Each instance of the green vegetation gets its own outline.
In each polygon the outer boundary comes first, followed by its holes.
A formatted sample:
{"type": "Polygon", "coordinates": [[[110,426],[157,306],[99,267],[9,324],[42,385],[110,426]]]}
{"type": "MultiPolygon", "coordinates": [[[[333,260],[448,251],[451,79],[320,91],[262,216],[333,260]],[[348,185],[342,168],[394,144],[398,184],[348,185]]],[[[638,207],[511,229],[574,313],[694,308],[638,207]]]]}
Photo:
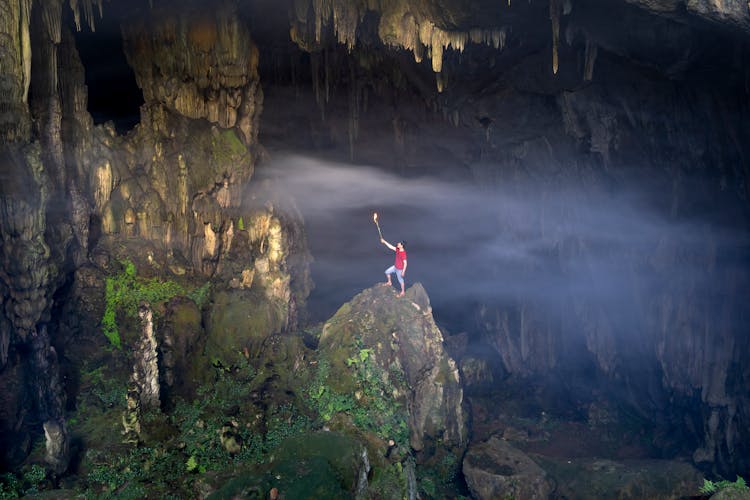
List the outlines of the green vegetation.
{"type": "Polygon", "coordinates": [[[330,420],[337,412],[349,413],[354,408],[356,404],[353,396],[348,394],[342,394],[333,390],[327,383],[330,372],[330,364],[325,360],[320,360],[315,378],[307,390],[314,410],[318,413],[321,419],[326,422],[330,420]]]}
{"type": "Polygon", "coordinates": [[[248,153],[248,149],[242,142],[233,129],[226,129],[213,136],[211,146],[212,157],[221,165],[223,165],[241,162],[248,153]]]}
{"type": "Polygon", "coordinates": [[[142,421],[143,432],[149,445],[126,449],[119,446],[104,450],[90,450],[86,455],[84,467],[88,472],[85,483],[85,494],[105,498],[138,498],[171,494],[186,497],[192,496],[195,481],[206,479],[206,474],[230,472],[238,468],[261,466],[286,439],[308,432],[312,427],[312,421],[290,402],[265,409],[253,403],[253,381],[259,376],[248,362],[230,370],[216,367],[214,380],[198,388],[196,398],[190,402],[179,398],[169,416],[157,410],[144,415],[142,421]],[[226,445],[230,441],[238,446],[236,450],[226,445]]]}
{"type": "Polygon", "coordinates": [[[90,393],[96,397],[98,402],[105,408],[123,408],[126,400],[126,386],[113,377],[105,377],[103,373],[103,368],[101,367],[83,374],[81,383],[90,388],[90,393]]]}
{"type": "Polygon", "coordinates": [[[46,479],[46,471],[44,467],[34,464],[19,476],[11,473],[0,475],[0,499],[6,499],[17,498],[39,492],[46,479]]]}
{"type": "Polygon", "coordinates": [[[202,286],[195,289],[187,294],[188,298],[189,298],[197,305],[199,309],[203,308],[210,294],[211,288],[211,283],[206,281],[202,286]]]}
{"type": "Polygon", "coordinates": [[[137,276],[135,265],[126,259],[123,263],[123,270],[118,274],[106,278],[105,301],[105,310],[101,321],[103,333],[109,340],[113,347],[120,349],[122,342],[117,320],[118,313],[132,319],[136,318],[139,305],[142,300],[152,304],[165,301],[179,295],[188,295],[200,308],[209,294],[210,284],[206,283],[202,286],[188,293],[184,287],[172,280],[164,281],[157,278],[143,278],[137,276]]]}
{"type": "Polygon", "coordinates": [[[732,489],[740,491],[750,491],[750,488],[742,477],[738,476],[734,482],[724,480],[716,482],[704,478],[704,483],[700,490],[701,493],[705,495],[711,495],[725,489],[732,489]]]}
{"type": "Polygon", "coordinates": [[[403,381],[403,376],[398,368],[394,366],[387,374],[372,361],[373,349],[360,347],[356,354],[345,360],[346,365],[355,371],[356,389],[354,393],[338,392],[328,383],[331,368],[328,360],[320,360],[316,374],[307,390],[310,402],[323,421],[329,421],[336,413],[344,413],[350,416],[357,427],[373,432],[384,440],[392,439],[401,446],[408,446],[408,428],[406,411],[403,404],[396,396],[398,392],[392,381],[403,381]]]}

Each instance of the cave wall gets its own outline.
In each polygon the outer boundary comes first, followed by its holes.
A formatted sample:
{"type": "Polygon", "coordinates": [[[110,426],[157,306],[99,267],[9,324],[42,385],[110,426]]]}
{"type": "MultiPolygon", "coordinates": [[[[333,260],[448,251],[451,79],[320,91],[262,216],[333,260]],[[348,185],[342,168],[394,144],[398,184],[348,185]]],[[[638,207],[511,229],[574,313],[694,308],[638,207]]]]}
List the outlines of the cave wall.
{"type": "Polygon", "coordinates": [[[310,289],[305,238],[298,214],[284,211],[264,194],[242,202],[260,152],[257,137],[262,95],[257,70],[258,54],[247,29],[229,2],[217,10],[202,4],[182,11],[136,6],[133,17],[123,27],[124,50],[131,63],[144,98],[139,125],[127,135],[119,135],[111,122],[95,126],[88,108],[85,69],[78,54],[73,29],[96,29],[96,19],[107,14],[99,2],[21,2],[3,4],[3,94],[2,205],[2,313],[0,317],[0,374],[4,387],[20,388],[4,395],[1,432],[5,443],[2,467],[17,465],[43,431],[35,422],[43,421],[48,462],[55,473],[65,472],[69,458],[69,438],[63,415],[72,389],[61,384],[60,373],[72,374],[108,349],[98,326],[103,313],[104,277],[117,269],[117,259],[135,260],[142,271],[170,276],[193,276],[195,281],[213,280],[228,288],[255,288],[257,300],[283,304],[274,333],[295,329],[310,289]]]}
{"type": "MultiPolygon", "coordinates": [[[[650,175],[662,190],[664,213],[676,219],[701,211],[715,199],[736,215],[736,227],[747,227],[748,109],[748,10],[743,2],[731,5],[706,1],[550,2],[392,2],[312,2],[291,2],[290,39],[306,52],[312,76],[298,79],[312,87],[314,126],[307,134],[366,162],[365,141],[380,138],[384,147],[374,161],[397,157],[400,169],[424,165],[426,156],[443,166],[458,164],[475,183],[489,186],[545,177],[549,191],[560,181],[580,183],[593,194],[650,175]],[[690,70],[714,57],[726,73],[701,82],[690,70]],[[702,41],[715,35],[719,29],[718,49],[708,50],[702,41]],[[689,181],[697,170],[708,181],[696,189],[689,181]],[[609,7],[619,15],[600,22],[609,7]]],[[[55,444],[50,463],[64,469],[66,446],[54,337],[53,299],[77,269],[98,263],[95,250],[114,253],[119,243],[142,243],[163,267],[241,283],[252,269],[268,297],[292,303],[283,326],[291,329],[309,291],[303,230],[296,215],[285,216],[243,195],[261,153],[258,138],[263,101],[261,55],[250,28],[258,25],[258,4],[228,2],[214,10],[193,2],[181,9],[139,6],[123,24],[124,49],[144,98],[137,128],[120,136],[111,124],[94,125],[88,110],[83,66],[76,50],[73,29],[93,28],[99,3],[3,1],[1,20],[0,130],[2,134],[2,313],[0,317],[0,375],[9,387],[32,387],[33,398],[14,392],[3,407],[3,432],[28,427],[25,415],[31,412],[57,424],[63,441],[55,444]],[[232,244],[239,230],[247,231],[245,252],[232,244]],[[245,230],[236,225],[242,215],[251,227],[245,230]]],[[[635,283],[629,299],[643,312],[635,333],[618,328],[616,311],[570,298],[564,310],[551,317],[531,303],[486,302],[475,309],[476,327],[483,341],[494,347],[506,372],[519,376],[548,375],[586,359],[647,417],[656,420],[695,403],[701,407],[692,431],[700,443],[695,462],[716,463],[722,472],[746,468],[750,404],[743,389],[750,380],[742,309],[749,293],[746,266],[731,274],[716,266],[717,245],[709,228],[698,255],[682,255],[678,242],[665,240],[632,256],[623,264],[664,276],[664,286],[655,291],[635,283]],[[707,297],[698,284],[671,286],[668,278],[687,259],[700,262],[706,269],[703,279],[722,284],[707,297]],[[645,358],[653,370],[645,374],[632,371],[645,358]],[[644,400],[642,384],[657,388],[644,400]],[[721,302],[718,318],[707,302],[721,302]]],[[[546,242],[549,253],[586,261],[587,241],[559,240],[542,214],[566,214],[565,207],[550,206],[540,197],[538,224],[529,228],[546,242]]],[[[101,284],[103,269],[89,282],[101,284]]]]}

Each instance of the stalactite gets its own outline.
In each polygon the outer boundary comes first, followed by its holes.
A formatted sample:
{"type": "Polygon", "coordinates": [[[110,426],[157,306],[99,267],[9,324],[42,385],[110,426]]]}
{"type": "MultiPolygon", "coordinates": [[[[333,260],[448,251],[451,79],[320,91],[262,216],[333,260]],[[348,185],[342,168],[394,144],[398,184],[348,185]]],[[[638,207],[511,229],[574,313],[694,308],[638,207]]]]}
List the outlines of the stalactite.
{"type": "Polygon", "coordinates": [[[55,44],[61,43],[61,28],[62,6],[61,0],[46,0],[41,6],[42,18],[48,35],[51,42],[55,44]]]}
{"type": "Polygon", "coordinates": [[[77,31],[81,31],[81,19],[79,7],[78,0],[70,0],[70,8],[73,14],[75,26],[77,31]]]}
{"type": "Polygon", "coordinates": [[[325,101],[327,104],[330,100],[330,88],[331,76],[330,53],[328,50],[324,50],[324,67],[325,89],[325,101]]]}
{"type": "Polygon", "coordinates": [[[320,53],[316,52],[310,54],[310,62],[313,90],[317,104],[321,112],[321,120],[324,122],[325,118],[326,102],[324,98],[324,88],[325,82],[321,80],[320,53]]]}
{"type": "Polygon", "coordinates": [[[552,60],[552,65],[553,73],[557,75],[559,64],[558,54],[559,50],[559,40],[560,18],[562,10],[562,6],[559,0],[550,0],[550,16],[552,28],[553,47],[552,60]]]}
{"type": "Polygon", "coordinates": [[[21,38],[20,42],[21,50],[21,56],[23,72],[23,93],[22,100],[24,103],[28,102],[28,96],[31,79],[31,48],[30,33],[31,11],[31,0],[21,0],[21,11],[20,20],[21,38]]]}
{"type": "Polygon", "coordinates": [[[594,66],[597,56],[598,51],[598,47],[596,43],[587,37],[585,47],[585,59],[584,72],[583,77],[585,81],[591,81],[593,77],[594,66]]]}
{"type": "Polygon", "coordinates": [[[354,147],[358,137],[359,123],[359,115],[360,111],[359,106],[359,91],[357,81],[356,69],[353,62],[349,64],[350,73],[349,109],[348,137],[349,141],[350,159],[354,160],[354,147]]]}
{"type": "Polygon", "coordinates": [[[81,10],[83,10],[83,19],[88,24],[90,31],[95,32],[95,24],[94,9],[96,5],[100,18],[103,17],[103,7],[102,0],[69,0],[70,9],[73,13],[75,23],[77,31],[81,31],[81,10]]]}
{"type": "Polygon", "coordinates": [[[356,29],[363,16],[354,2],[346,1],[343,2],[339,1],[333,7],[333,22],[339,43],[345,45],[350,52],[356,43],[356,29]]]}

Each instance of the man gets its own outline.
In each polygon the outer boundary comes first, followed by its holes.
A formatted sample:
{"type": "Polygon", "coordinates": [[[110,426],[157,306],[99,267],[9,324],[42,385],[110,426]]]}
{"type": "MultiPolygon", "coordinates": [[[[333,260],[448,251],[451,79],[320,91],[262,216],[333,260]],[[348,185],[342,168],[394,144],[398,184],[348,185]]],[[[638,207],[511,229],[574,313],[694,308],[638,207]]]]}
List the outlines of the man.
{"type": "Polygon", "coordinates": [[[401,292],[398,296],[403,296],[405,293],[405,288],[404,277],[407,267],[407,255],[405,249],[405,242],[398,242],[395,247],[381,237],[380,241],[390,249],[396,252],[394,265],[388,268],[385,272],[387,279],[386,285],[392,286],[391,274],[395,273],[401,287],[401,292]]]}

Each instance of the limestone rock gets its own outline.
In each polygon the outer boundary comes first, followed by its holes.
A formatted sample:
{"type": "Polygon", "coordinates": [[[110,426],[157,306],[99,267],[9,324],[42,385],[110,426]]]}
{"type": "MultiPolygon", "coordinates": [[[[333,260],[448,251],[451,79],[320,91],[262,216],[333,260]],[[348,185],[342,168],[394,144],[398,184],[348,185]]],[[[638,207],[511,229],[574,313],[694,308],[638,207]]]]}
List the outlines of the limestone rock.
{"type": "Polygon", "coordinates": [[[26,105],[31,77],[31,50],[30,29],[32,0],[3,0],[0,4],[0,10],[3,14],[0,18],[0,59],[2,63],[2,70],[0,76],[0,137],[3,143],[10,143],[27,140],[31,128],[29,109],[26,105]]]}
{"type": "Polygon", "coordinates": [[[168,8],[157,9],[149,20],[127,25],[124,30],[126,55],[136,74],[137,81],[147,103],[161,102],[171,110],[193,119],[205,118],[225,129],[240,123],[249,128],[243,131],[246,143],[254,143],[258,128],[251,129],[256,106],[247,104],[248,99],[254,100],[258,78],[257,67],[259,55],[258,50],[251,40],[247,29],[228,2],[217,11],[211,12],[205,11],[192,15],[184,11],[177,12],[168,8]]]}
{"type": "Polygon", "coordinates": [[[166,304],[164,314],[160,321],[156,335],[158,343],[161,389],[163,394],[168,398],[175,396],[180,396],[187,399],[193,395],[193,389],[204,376],[201,372],[207,369],[203,362],[203,347],[205,343],[205,335],[202,325],[201,312],[193,301],[184,297],[175,297],[166,304]]]}
{"type": "Polygon", "coordinates": [[[135,358],[131,380],[139,399],[139,407],[145,410],[158,408],[160,404],[160,395],[159,372],[156,336],[154,330],[153,313],[149,304],[143,303],[139,306],[138,316],[139,314],[141,335],[134,354],[135,358]]]}
{"type": "Polygon", "coordinates": [[[370,359],[386,373],[395,369],[403,372],[403,385],[396,380],[392,381],[401,394],[396,398],[400,400],[405,398],[409,421],[409,440],[412,448],[429,456],[433,454],[438,443],[460,453],[467,441],[466,416],[463,406],[463,393],[456,364],[444,350],[442,334],[435,324],[427,294],[420,283],[410,287],[404,297],[398,297],[392,288],[379,285],[364,291],[340,308],[338,312],[324,324],[319,346],[320,355],[329,359],[334,366],[331,370],[340,373],[349,373],[344,361],[349,357],[356,357],[365,349],[371,350],[370,359]]]}
{"type": "Polygon", "coordinates": [[[44,422],[43,426],[45,438],[45,443],[46,449],[45,460],[56,474],[62,474],[68,467],[70,457],[69,448],[69,442],[67,430],[65,428],[65,423],[53,420],[49,420],[44,422]]]}
{"type": "Polygon", "coordinates": [[[592,500],[604,498],[636,499],[668,499],[687,498],[696,495],[703,481],[703,476],[699,471],[688,463],[671,460],[616,460],[589,458],[556,459],[547,457],[532,456],[542,466],[557,485],[556,493],[562,497],[592,500]]]}
{"type": "Polygon", "coordinates": [[[270,299],[260,290],[239,290],[221,291],[214,294],[212,307],[206,320],[207,337],[205,351],[206,356],[212,361],[220,362],[224,366],[228,367],[236,364],[240,355],[247,349],[252,359],[257,358],[265,339],[274,334],[284,331],[287,319],[287,304],[275,299],[270,299]]]}
{"type": "Polygon", "coordinates": [[[553,487],[544,470],[540,467],[525,454],[498,437],[492,437],[486,442],[470,445],[463,462],[463,472],[470,490],[475,497],[480,499],[513,498],[546,499],[553,492],[553,487]]]}

